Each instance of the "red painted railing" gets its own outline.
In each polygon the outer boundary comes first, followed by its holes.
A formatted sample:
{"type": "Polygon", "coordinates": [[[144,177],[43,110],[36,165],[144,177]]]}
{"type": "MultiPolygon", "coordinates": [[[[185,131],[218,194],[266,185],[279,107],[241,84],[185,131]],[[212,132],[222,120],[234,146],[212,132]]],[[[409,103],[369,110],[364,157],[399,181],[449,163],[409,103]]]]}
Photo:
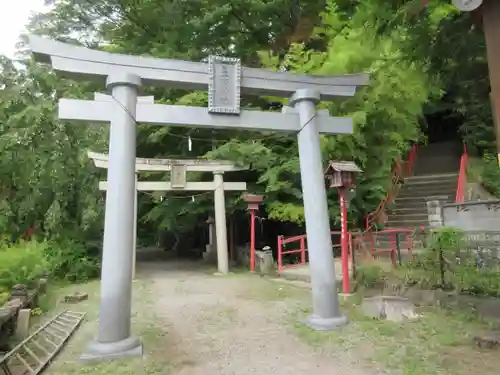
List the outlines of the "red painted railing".
{"type": "Polygon", "coordinates": [[[467,186],[467,175],[468,155],[466,145],[464,145],[463,153],[460,160],[460,166],[456,192],[456,203],[464,202],[465,198],[465,194],[467,186]]]}
{"type": "Polygon", "coordinates": [[[307,250],[306,245],[306,235],[300,235],[287,238],[283,236],[278,236],[277,254],[278,262],[278,271],[282,271],[286,268],[290,268],[304,265],[306,262],[306,254],[307,250]],[[300,263],[290,263],[285,266],[283,262],[283,255],[289,255],[292,254],[300,254],[300,263]],[[284,248],[286,245],[295,243],[299,241],[299,248],[291,250],[285,250],[284,248]]]}
{"type": "Polygon", "coordinates": [[[403,241],[406,242],[406,247],[411,254],[413,247],[413,243],[412,236],[415,230],[404,228],[392,228],[373,232],[367,231],[355,237],[354,238],[354,251],[367,250],[372,258],[378,255],[390,254],[393,265],[397,265],[398,260],[397,257],[398,250],[397,245],[397,236],[403,235],[403,241]],[[388,241],[388,248],[380,248],[376,249],[379,236],[382,237],[386,234],[388,241]],[[364,245],[364,250],[359,248],[364,245]],[[367,244],[369,248],[366,249],[367,244]]]}
{"type": "MultiPolygon", "coordinates": [[[[407,162],[398,161],[393,171],[392,178],[392,184],[386,198],[381,201],[377,209],[366,217],[366,224],[365,232],[356,234],[349,233],[349,245],[348,254],[341,254],[342,259],[348,258],[348,264],[354,265],[354,251],[361,246],[364,247],[369,244],[369,251],[372,257],[382,254],[390,254],[393,265],[397,265],[397,255],[396,236],[401,233],[405,233],[405,238],[408,250],[412,251],[412,236],[413,230],[402,228],[384,230],[373,233],[371,231],[377,218],[385,209],[385,205],[391,202],[396,196],[400,186],[400,182],[405,177],[412,174],[418,147],[415,143],[410,150],[407,162]],[[389,234],[389,249],[375,249],[376,237],[383,234],[389,234]]],[[[277,245],[278,273],[288,268],[304,266],[307,262],[307,256],[306,235],[300,235],[287,238],[283,236],[278,236],[277,245]],[[294,254],[300,254],[300,260],[296,263],[289,263],[285,264],[283,256],[294,254]],[[289,250],[285,249],[286,245],[298,243],[298,248],[289,250]]],[[[342,267],[348,271],[343,273],[343,283],[345,292],[349,291],[349,267],[342,267]]],[[[331,235],[341,235],[340,231],[332,231],[331,235]]],[[[332,247],[341,247],[340,244],[332,247]]]]}
{"type": "MultiPolygon", "coordinates": [[[[307,239],[307,235],[300,235],[286,238],[283,236],[278,236],[277,252],[278,264],[278,271],[281,271],[287,268],[299,267],[305,265],[307,262],[307,251],[308,251],[306,243],[307,239]],[[285,263],[283,259],[283,255],[290,255],[293,254],[298,254],[301,256],[295,258],[299,263],[285,263]],[[291,244],[295,244],[296,248],[298,243],[298,248],[288,250],[284,247],[291,244]]],[[[348,256],[351,261],[352,259],[352,237],[349,232],[349,252],[348,256]]],[[[336,235],[341,236],[341,231],[332,231],[331,234],[332,236],[336,235]]],[[[333,248],[341,248],[341,243],[334,245],[333,244],[333,248]]]]}
{"type": "Polygon", "coordinates": [[[385,211],[385,207],[387,203],[392,203],[398,193],[401,184],[400,183],[405,177],[410,176],[413,172],[414,164],[418,149],[418,145],[414,143],[408,155],[408,159],[406,162],[399,160],[397,161],[392,173],[391,182],[391,186],[388,191],[386,198],[380,202],[376,210],[369,214],[365,218],[365,231],[371,231],[379,218],[385,211]]]}
{"type": "MultiPolygon", "coordinates": [[[[412,239],[413,229],[398,228],[396,229],[391,229],[375,232],[353,233],[348,233],[348,254],[341,253],[341,262],[347,260],[347,266],[342,265],[342,270],[343,288],[346,293],[350,292],[350,272],[355,269],[354,255],[354,251],[360,252],[368,250],[369,255],[374,258],[377,255],[390,254],[393,265],[397,265],[398,261],[397,256],[398,252],[397,245],[397,235],[404,234],[407,247],[410,254],[413,247],[412,239]],[[389,243],[389,248],[376,249],[377,236],[385,235],[384,234],[388,235],[389,243]],[[368,244],[369,249],[365,249],[368,244]]],[[[306,245],[307,235],[300,235],[287,238],[283,236],[278,236],[277,250],[278,266],[278,272],[291,268],[304,266],[307,262],[307,254],[308,250],[306,245]],[[297,255],[294,260],[299,261],[296,263],[291,262],[285,263],[283,257],[287,255],[293,255],[297,255]],[[288,250],[284,248],[291,244],[298,244],[298,248],[288,250]]],[[[331,235],[341,235],[341,231],[332,231],[331,235]]],[[[340,247],[342,245],[333,245],[333,248],[340,247]]]]}

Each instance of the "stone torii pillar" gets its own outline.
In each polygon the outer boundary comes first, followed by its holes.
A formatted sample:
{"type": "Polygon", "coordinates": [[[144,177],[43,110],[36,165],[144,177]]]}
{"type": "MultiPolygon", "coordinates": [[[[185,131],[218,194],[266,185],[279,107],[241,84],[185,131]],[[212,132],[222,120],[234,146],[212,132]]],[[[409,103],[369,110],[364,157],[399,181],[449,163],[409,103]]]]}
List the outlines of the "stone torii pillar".
{"type": "MultiPolygon", "coordinates": [[[[133,206],[134,214],[133,242],[132,267],[132,278],[135,278],[136,268],[136,262],[137,240],[137,212],[138,208],[137,185],[137,174],[136,172],[135,177],[136,192],[134,196],[134,208],[133,206]]],[[[113,100],[112,96],[100,93],[94,93],[94,100],[101,101],[112,102],[113,100]]],[[[137,98],[137,102],[154,104],[154,96],[141,96],[137,98]]],[[[89,152],[88,154],[89,158],[93,159],[95,165],[99,168],[99,160],[92,157],[93,156],[97,156],[100,154],[89,152]]],[[[107,163],[106,168],[107,170],[107,163]]]]}
{"type": "Polygon", "coordinates": [[[296,133],[298,138],[305,217],[309,246],[309,264],[311,271],[313,312],[304,322],[317,330],[327,330],[346,324],[347,320],[339,308],[322,163],[319,132],[331,134],[352,134],[352,119],[330,117],[328,113],[316,112],[316,104],[321,100],[331,100],[341,96],[354,96],[357,86],[368,85],[368,74],[358,74],[335,77],[313,76],[241,67],[239,59],[210,56],[208,63],[190,62],[113,54],[60,43],[35,36],[29,36],[29,45],[36,58],[42,62],[51,62],[54,69],[74,79],[98,79],[111,90],[115,102],[60,99],[58,116],[62,119],[110,123],[109,179],[110,187],[107,196],[103,259],[101,309],[98,337],[86,353],[86,358],[99,359],[142,353],[140,342],[130,336],[131,267],[132,251],[135,139],[135,122],[168,126],[243,129],[258,131],[277,131],[296,133]],[[196,90],[209,88],[209,108],[137,103],[137,92],[140,84],[196,90]],[[294,108],[285,109],[284,113],[278,113],[244,110],[240,109],[240,93],[286,97],[291,98],[290,103],[294,108]],[[120,229],[128,234],[120,238],[120,229]]]}

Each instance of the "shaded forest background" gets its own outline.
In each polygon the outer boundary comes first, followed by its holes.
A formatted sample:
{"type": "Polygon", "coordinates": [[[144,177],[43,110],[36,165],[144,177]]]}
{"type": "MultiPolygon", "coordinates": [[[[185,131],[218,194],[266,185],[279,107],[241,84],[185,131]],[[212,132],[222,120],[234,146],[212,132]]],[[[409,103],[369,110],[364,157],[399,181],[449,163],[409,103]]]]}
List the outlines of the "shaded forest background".
{"type": "MultiPolygon", "coordinates": [[[[432,1],[424,8],[419,0],[317,0],[47,0],[51,10],[33,17],[28,28],[31,32],[59,40],[114,52],[199,61],[212,54],[240,57],[244,66],[327,75],[362,72],[371,73],[371,85],[360,90],[354,98],[320,105],[333,115],[353,117],[355,124],[354,135],[321,137],[324,160],[353,160],[365,171],[358,180],[357,193],[349,208],[352,228],[359,226],[364,216],[375,209],[390,185],[390,172],[396,160],[405,156],[413,142],[425,142],[427,126],[439,126],[439,119],[456,122],[463,140],[471,152],[488,159],[490,179],[500,180],[497,166],[492,164],[488,153],[494,149],[485,44],[481,26],[471,14],[460,13],[446,1],[432,1]]],[[[108,127],[57,120],[56,102],[60,97],[87,98],[104,88],[56,77],[48,67],[33,63],[21,41],[16,61],[0,56],[0,232],[10,239],[19,238],[31,226],[40,238],[82,244],[82,252],[99,249],[103,226],[104,196],[98,189],[98,181],[106,176],[93,167],[86,154],[87,150],[107,152],[108,127]]],[[[234,130],[213,130],[139,126],[137,155],[141,157],[227,159],[252,165],[250,171],[228,175],[229,179],[247,181],[250,192],[265,194],[261,218],[286,224],[274,230],[284,233],[302,232],[303,218],[296,137],[234,130]]],[[[213,209],[212,193],[193,195],[170,193],[164,199],[158,194],[140,194],[139,209],[139,240],[146,244],[154,243],[159,230],[187,233],[202,227],[213,209]]],[[[190,92],[145,87],[145,95],[154,95],[158,103],[207,106],[207,92],[190,92]]],[[[283,100],[270,97],[243,97],[243,107],[274,111],[283,100]]],[[[240,194],[227,193],[228,212],[243,224],[248,220],[240,194]]],[[[328,192],[332,226],[339,226],[339,212],[336,191],[328,192]]],[[[163,176],[144,174],[143,179],[167,178],[163,176]]],[[[192,181],[204,177],[193,174],[192,181]]]]}

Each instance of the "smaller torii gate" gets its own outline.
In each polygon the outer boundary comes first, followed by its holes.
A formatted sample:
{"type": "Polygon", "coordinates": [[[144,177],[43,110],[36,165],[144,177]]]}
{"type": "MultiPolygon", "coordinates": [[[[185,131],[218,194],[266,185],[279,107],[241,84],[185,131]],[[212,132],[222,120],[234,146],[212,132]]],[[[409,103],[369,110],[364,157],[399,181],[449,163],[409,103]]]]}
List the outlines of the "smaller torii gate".
{"type": "MultiPolygon", "coordinates": [[[[225,191],[246,191],[246,182],[223,182],[223,173],[249,169],[245,166],[240,167],[229,161],[217,161],[194,159],[183,159],[179,160],[169,159],[158,159],[136,158],[135,168],[136,172],[136,191],[214,191],[214,204],[216,231],[218,272],[225,274],[229,271],[225,200],[225,191]],[[140,172],[171,172],[171,181],[138,181],[138,174],[140,172]],[[187,182],[186,172],[211,172],[215,175],[213,181],[199,182],[187,182]]],[[[89,151],[88,156],[97,168],[108,169],[108,155],[89,151]]],[[[133,278],[135,274],[135,268],[137,225],[137,194],[136,192],[134,206],[134,230],[133,263],[133,278]]],[[[108,181],[100,181],[99,190],[107,191],[108,181]]]]}

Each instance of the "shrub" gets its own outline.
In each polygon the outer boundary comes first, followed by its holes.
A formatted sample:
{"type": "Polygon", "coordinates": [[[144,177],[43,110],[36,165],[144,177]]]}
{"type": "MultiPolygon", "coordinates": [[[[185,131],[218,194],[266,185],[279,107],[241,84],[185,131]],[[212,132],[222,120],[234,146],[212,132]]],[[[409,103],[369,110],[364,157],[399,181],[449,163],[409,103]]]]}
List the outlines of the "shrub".
{"type": "Polygon", "coordinates": [[[454,289],[463,293],[487,296],[500,296],[500,278],[498,277],[500,269],[500,261],[488,250],[489,242],[482,245],[468,238],[467,233],[453,228],[441,228],[429,234],[429,246],[423,253],[418,255],[404,267],[412,270],[413,275],[420,275],[419,285],[425,288],[437,288],[454,289]]]}
{"type": "Polygon", "coordinates": [[[9,292],[5,291],[0,291],[0,306],[4,305],[7,301],[9,296],[9,292]]]}
{"type": "Polygon", "coordinates": [[[481,176],[482,184],[486,190],[496,197],[500,197],[500,170],[496,156],[489,154],[484,155],[484,165],[481,176]]]}
{"type": "Polygon", "coordinates": [[[88,255],[87,249],[81,244],[72,240],[53,242],[31,240],[27,242],[22,241],[14,244],[0,244],[0,299],[4,298],[4,294],[9,292],[13,285],[20,284],[33,285],[41,277],[47,274],[54,279],[75,282],[87,281],[98,276],[100,271],[100,266],[96,256],[92,257],[88,255]]]}
{"type": "Polygon", "coordinates": [[[45,253],[49,245],[45,242],[29,241],[31,242],[21,242],[9,245],[3,245],[0,249],[0,289],[9,290],[16,284],[24,284],[31,285],[49,269],[49,263],[45,257],[45,253]]]}
{"type": "Polygon", "coordinates": [[[384,283],[386,279],[386,275],[384,270],[381,265],[376,262],[371,262],[369,263],[364,263],[358,266],[356,270],[356,280],[358,285],[369,289],[377,287],[380,283],[384,283]]]}
{"type": "Polygon", "coordinates": [[[50,267],[50,273],[54,278],[71,282],[84,282],[99,276],[100,270],[100,265],[97,257],[89,256],[89,252],[84,245],[72,240],[65,240],[50,244],[46,250],[45,255],[50,267]]]}

